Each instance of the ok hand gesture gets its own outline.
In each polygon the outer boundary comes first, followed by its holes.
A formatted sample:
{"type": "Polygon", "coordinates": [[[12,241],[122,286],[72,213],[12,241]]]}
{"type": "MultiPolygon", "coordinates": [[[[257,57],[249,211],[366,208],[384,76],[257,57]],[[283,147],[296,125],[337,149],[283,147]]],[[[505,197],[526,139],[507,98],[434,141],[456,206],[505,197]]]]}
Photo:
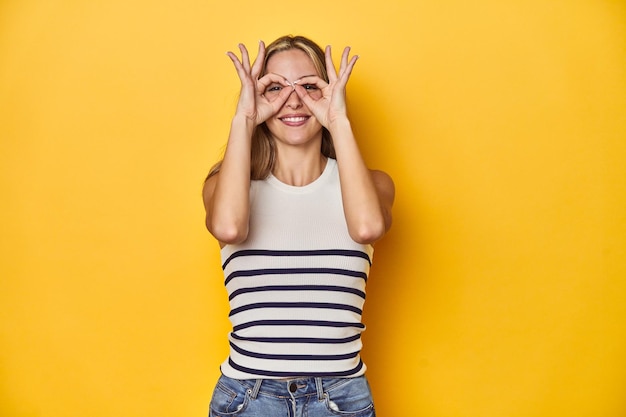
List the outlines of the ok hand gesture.
{"type": "Polygon", "coordinates": [[[312,76],[304,77],[293,83],[293,87],[300,98],[311,111],[321,124],[328,129],[336,120],[347,117],[346,108],[346,85],[357,60],[358,56],[354,55],[349,60],[350,47],[344,48],[341,59],[339,73],[337,73],[332,59],[331,51],[331,47],[327,46],[325,50],[325,59],[329,82],[327,83],[318,76],[312,76]],[[322,93],[321,98],[316,99],[314,94],[309,95],[308,90],[319,89],[322,93]]]}
{"type": "Polygon", "coordinates": [[[292,92],[292,88],[285,88],[281,89],[280,93],[268,100],[264,95],[266,88],[273,83],[277,83],[286,87],[289,85],[284,78],[274,74],[268,74],[259,78],[262,69],[265,56],[265,46],[263,42],[259,42],[259,48],[257,57],[251,66],[247,48],[242,44],[238,45],[242,56],[241,60],[232,52],[226,52],[233,63],[235,67],[241,82],[241,91],[235,114],[244,116],[256,125],[261,124],[274,114],[278,112],[292,92]]]}

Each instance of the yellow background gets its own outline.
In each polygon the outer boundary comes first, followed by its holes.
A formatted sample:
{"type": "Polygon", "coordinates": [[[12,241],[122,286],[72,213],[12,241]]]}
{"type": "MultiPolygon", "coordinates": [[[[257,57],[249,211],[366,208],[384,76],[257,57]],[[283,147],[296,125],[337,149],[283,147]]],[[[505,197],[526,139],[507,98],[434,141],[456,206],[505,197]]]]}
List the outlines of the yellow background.
{"type": "Polygon", "coordinates": [[[226,350],[227,308],[216,244],[204,228],[200,190],[204,175],[222,151],[238,92],[238,79],[225,53],[241,42],[251,45],[288,33],[303,34],[339,49],[348,44],[361,56],[348,88],[352,117],[367,163],[390,172],[398,186],[394,228],[378,246],[368,290],[364,355],[380,416],[471,417],[624,417],[626,407],[626,3],[616,0],[441,0],[275,2],[184,0],[1,0],[0,9],[0,415],[4,417],[126,416],[203,417],[226,350]]]}

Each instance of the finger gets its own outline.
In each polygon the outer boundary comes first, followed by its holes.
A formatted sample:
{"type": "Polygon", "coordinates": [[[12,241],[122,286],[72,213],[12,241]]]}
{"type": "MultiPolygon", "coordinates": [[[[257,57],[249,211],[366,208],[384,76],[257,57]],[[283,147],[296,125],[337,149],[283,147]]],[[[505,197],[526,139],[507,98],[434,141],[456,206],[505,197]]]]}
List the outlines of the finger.
{"type": "Polygon", "coordinates": [[[240,43],[238,46],[241,52],[242,56],[242,64],[244,69],[248,74],[250,71],[250,64],[249,55],[247,49],[244,44],[240,43]]]}
{"type": "Polygon", "coordinates": [[[241,66],[241,63],[238,58],[233,52],[229,51],[226,54],[231,60],[235,66],[236,68],[241,66]]]}
{"type": "Polygon", "coordinates": [[[286,87],[288,88],[283,88],[279,94],[276,99],[271,102],[273,108],[275,113],[283,106],[290,96],[294,91],[293,87],[286,87]]]}
{"type": "Polygon", "coordinates": [[[270,84],[277,83],[285,87],[290,87],[291,85],[286,81],[284,77],[277,75],[278,74],[269,73],[260,78],[257,82],[257,88],[261,93],[265,91],[270,84]]]}
{"type": "Polygon", "coordinates": [[[337,78],[337,73],[335,69],[334,64],[332,59],[331,48],[330,46],[326,46],[325,51],[325,55],[326,67],[329,80],[330,83],[334,82],[337,78]]]}
{"type": "Polygon", "coordinates": [[[266,96],[262,96],[258,99],[264,103],[263,107],[267,110],[262,112],[262,120],[258,121],[261,123],[265,121],[274,115],[278,113],[285,104],[288,99],[293,92],[293,89],[291,87],[282,89],[278,95],[272,99],[268,99],[266,96]]]}
{"type": "Polygon", "coordinates": [[[228,51],[226,55],[230,58],[234,65],[240,79],[243,82],[247,75],[243,66],[237,55],[232,52],[228,51]]]}
{"type": "Polygon", "coordinates": [[[349,53],[351,48],[348,46],[343,49],[340,63],[339,76],[342,74],[347,66],[348,62],[349,53]]]}
{"type": "Polygon", "coordinates": [[[312,112],[314,108],[317,100],[314,100],[308,93],[305,88],[300,85],[296,84],[294,84],[294,88],[295,92],[303,103],[309,108],[312,112]]]}
{"type": "Polygon", "coordinates": [[[254,79],[258,78],[262,70],[263,65],[265,56],[265,45],[263,41],[259,41],[259,45],[258,52],[257,56],[252,66],[251,73],[254,79]]]}
{"type": "Polygon", "coordinates": [[[294,84],[297,84],[301,86],[306,85],[314,85],[320,89],[322,89],[326,88],[329,84],[325,80],[318,76],[312,75],[310,76],[306,76],[294,81],[294,84]]]}
{"type": "Polygon", "coordinates": [[[359,57],[358,55],[354,55],[345,65],[345,66],[346,67],[341,70],[339,75],[340,79],[340,83],[344,84],[345,85],[346,84],[359,57]]]}

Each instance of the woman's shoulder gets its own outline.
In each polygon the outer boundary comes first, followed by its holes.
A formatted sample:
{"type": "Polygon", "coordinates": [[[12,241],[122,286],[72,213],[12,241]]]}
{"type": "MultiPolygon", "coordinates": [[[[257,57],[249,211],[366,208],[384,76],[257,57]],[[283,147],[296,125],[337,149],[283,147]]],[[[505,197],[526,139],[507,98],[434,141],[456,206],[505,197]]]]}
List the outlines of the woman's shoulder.
{"type": "Polygon", "coordinates": [[[379,197],[381,197],[386,206],[391,207],[395,199],[395,185],[392,178],[389,174],[384,171],[380,170],[374,170],[370,169],[370,173],[374,184],[378,193],[379,197]]]}
{"type": "Polygon", "coordinates": [[[386,172],[381,170],[375,169],[369,169],[370,173],[374,182],[378,184],[379,183],[388,186],[393,187],[394,183],[392,177],[386,172]]]}

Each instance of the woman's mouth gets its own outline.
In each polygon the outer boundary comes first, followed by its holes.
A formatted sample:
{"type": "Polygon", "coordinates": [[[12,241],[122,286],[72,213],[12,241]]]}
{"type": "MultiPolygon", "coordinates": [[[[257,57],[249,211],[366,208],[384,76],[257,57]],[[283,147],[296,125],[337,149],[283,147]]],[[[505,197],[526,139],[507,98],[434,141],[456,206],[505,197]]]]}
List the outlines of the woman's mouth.
{"type": "Polygon", "coordinates": [[[300,115],[296,116],[288,116],[280,117],[279,120],[280,120],[285,124],[289,126],[299,126],[305,123],[311,117],[309,116],[303,115],[300,115]]]}

